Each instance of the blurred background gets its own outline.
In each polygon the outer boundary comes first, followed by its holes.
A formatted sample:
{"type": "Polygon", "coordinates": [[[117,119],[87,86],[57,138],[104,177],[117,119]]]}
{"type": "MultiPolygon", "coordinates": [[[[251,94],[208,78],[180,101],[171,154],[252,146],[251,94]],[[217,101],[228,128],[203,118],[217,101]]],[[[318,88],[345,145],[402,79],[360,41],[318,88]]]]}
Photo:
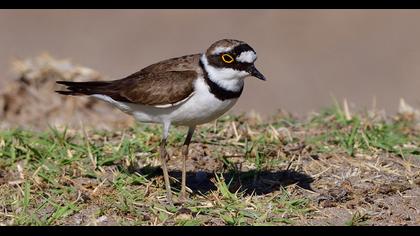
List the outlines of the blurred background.
{"type": "Polygon", "coordinates": [[[44,51],[59,59],[69,59],[73,62],[96,70],[108,80],[122,78],[148,65],[163,59],[202,52],[214,41],[224,38],[234,38],[248,42],[258,53],[257,67],[269,80],[265,82],[252,78],[247,79],[244,93],[233,112],[254,110],[262,114],[274,114],[279,108],[298,114],[305,114],[333,104],[332,96],[341,101],[344,97],[354,106],[361,108],[382,108],[392,113],[397,110],[400,97],[415,107],[420,107],[420,10],[414,10],[0,10],[0,86],[5,86],[14,75],[10,72],[12,59],[36,57],[44,51]]]}

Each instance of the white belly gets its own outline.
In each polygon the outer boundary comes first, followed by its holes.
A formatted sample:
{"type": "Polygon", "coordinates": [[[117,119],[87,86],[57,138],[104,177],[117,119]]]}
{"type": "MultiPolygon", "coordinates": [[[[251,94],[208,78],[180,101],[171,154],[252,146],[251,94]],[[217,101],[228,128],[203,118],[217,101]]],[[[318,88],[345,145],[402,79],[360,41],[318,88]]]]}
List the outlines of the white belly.
{"type": "Polygon", "coordinates": [[[218,99],[212,94],[207,90],[206,94],[201,93],[195,94],[187,101],[183,104],[179,106],[180,107],[169,114],[171,122],[175,124],[186,125],[196,125],[206,123],[211,121],[221,116],[227,111],[236,103],[237,99],[231,99],[222,101],[218,99]]]}
{"type": "Polygon", "coordinates": [[[236,103],[237,99],[230,99],[222,101],[218,99],[211,93],[210,93],[207,85],[204,79],[200,78],[195,83],[195,91],[193,95],[185,101],[172,107],[156,107],[120,102],[114,100],[108,96],[100,95],[92,95],[92,96],[110,103],[128,114],[133,115],[135,119],[141,122],[152,123],[162,123],[169,122],[176,125],[184,125],[189,126],[203,124],[216,119],[227,111],[236,103]]]}

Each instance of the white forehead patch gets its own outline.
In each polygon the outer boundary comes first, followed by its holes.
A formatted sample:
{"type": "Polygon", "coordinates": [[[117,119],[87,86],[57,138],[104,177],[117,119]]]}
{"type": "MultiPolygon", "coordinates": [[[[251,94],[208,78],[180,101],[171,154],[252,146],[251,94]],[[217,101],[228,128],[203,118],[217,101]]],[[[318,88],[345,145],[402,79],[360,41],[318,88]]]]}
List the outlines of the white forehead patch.
{"type": "Polygon", "coordinates": [[[233,47],[224,47],[218,46],[220,47],[216,47],[212,52],[213,55],[216,55],[222,53],[227,52],[233,49],[231,48],[233,47]]]}
{"type": "Polygon", "coordinates": [[[248,63],[252,63],[256,60],[257,56],[256,56],[255,52],[251,51],[244,51],[246,52],[242,52],[236,59],[237,61],[242,62],[248,63]]]}

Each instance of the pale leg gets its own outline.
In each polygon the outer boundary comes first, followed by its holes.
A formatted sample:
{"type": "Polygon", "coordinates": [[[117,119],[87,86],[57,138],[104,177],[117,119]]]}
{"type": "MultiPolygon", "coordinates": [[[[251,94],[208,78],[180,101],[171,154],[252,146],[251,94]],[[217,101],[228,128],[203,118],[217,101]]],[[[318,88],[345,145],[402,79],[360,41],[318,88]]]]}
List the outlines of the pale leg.
{"type": "Polygon", "coordinates": [[[180,200],[183,201],[186,199],[186,161],[188,157],[189,145],[191,141],[195,128],[195,126],[191,126],[193,127],[189,127],[186,139],[185,140],[183,147],[183,159],[182,178],[182,183],[181,187],[180,200]]]}
{"type": "Polygon", "coordinates": [[[171,205],[172,203],[172,194],[170,184],[168,171],[166,163],[167,156],[166,147],[165,149],[167,138],[169,133],[170,123],[164,123],[163,126],[163,135],[160,146],[160,156],[164,178],[167,195],[167,200],[171,205]]]}

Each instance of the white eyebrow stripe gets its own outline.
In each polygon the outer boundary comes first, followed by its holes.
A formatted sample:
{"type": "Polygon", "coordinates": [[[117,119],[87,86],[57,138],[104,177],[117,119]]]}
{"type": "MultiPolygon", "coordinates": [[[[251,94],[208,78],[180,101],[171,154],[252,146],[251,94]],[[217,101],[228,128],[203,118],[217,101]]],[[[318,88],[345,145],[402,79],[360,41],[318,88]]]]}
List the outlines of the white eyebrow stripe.
{"type": "Polygon", "coordinates": [[[255,52],[251,51],[244,51],[246,52],[242,52],[236,59],[237,61],[242,62],[251,63],[255,61],[257,57],[256,56],[255,52]]]}
{"type": "Polygon", "coordinates": [[[213,51],[212,54],[215,55],[225,52],[231,51],[232,49],[232,47],[224,47],[218,46],[220,47],[216,47],[213,51]]]}

